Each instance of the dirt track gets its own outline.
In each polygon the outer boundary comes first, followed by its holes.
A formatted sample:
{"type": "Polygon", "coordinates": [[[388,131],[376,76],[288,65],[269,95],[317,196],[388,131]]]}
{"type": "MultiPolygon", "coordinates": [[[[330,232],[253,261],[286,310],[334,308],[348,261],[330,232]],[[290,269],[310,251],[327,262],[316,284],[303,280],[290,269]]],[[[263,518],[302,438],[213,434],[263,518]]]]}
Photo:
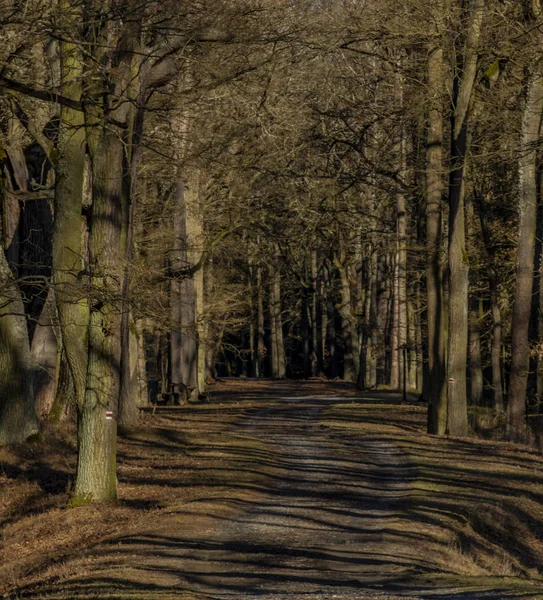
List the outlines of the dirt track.
{"type": "MultiPolygon", "coordinates": [[[[355,433],[329,423],[328,409],[350,399],[320,396],[300,397],[280,396],[290,389],[271,388],[264,394],[235,399],[242,408],[232,422],[211,444],[217,465],[228,474],[228,485],[217,483],[198,498],[157,511],[151,524],[140,531],[106,541],[73,558],[73,576],[68,565],[67,575],[19,591],[21,597],[44,598],[202,598],[260,598],[264,600],[279,598],[351,599],[356,598],[413,598],[460,599],[543,598],[543,582],[493,576],[457,545],[457,534],[437,505],[434,512],[419,504],[412,492],[417,468],[393,436],[382,436],[378,428],[355,433]]],[[[400,398],[390,394],[376,394],[356,402],[393,407],[400,398]]],[[[225,407],[234,401],[226,396],[225,407]]]]}

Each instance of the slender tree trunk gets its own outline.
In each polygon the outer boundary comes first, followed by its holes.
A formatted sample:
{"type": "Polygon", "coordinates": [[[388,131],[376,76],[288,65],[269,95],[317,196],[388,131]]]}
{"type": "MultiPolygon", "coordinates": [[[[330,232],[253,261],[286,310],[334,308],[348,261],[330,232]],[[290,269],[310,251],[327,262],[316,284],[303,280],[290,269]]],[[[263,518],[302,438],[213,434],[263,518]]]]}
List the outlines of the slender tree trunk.
{"type": "Polygon", "coordinates": [[[393,271],[392,294],[392,310],[390,348],[391,357],[390,362],[390,378],[389,385],[394,389],[399,389],[400,385],[400,363],[401,359],[399,338],[400,318],[399,283],[399,257],[397,251],[395,257],[393,271]]]}
{"type": "Polygon", "coordinates": [[[271,280],[270,307],[272,332],[271,330],[272,342],[272,376],[279,379],[284,379],[286,375],[286,361],[283,337],[283,328],[281,304],[281,287],[280,254],[276,252],[274,258],[274,263],[271,272],[271,280]]]}
{"type": "Polygon", "coordinates": [[[331,270],[331,266],[327,265],[325,272],[326,310],[327,321],[326,336],[328,341],[329,355],[329,374],[330,378],[334,379],[338,377],[338,368],[337,349],[336,338],[337,334],[336,330],[334,293],[333,284],[333,280],[331,270]]]}
{"type": "Polygon", "coordinates": [[[464,197],[465,193],[465,166],[467,151],[467,137],[468,119],[477,67],[477,55],[485,5],[485,0],[473,0],[467,26],[466,41],[462,65],[457,67],[453,89],[454,108],[452,119],[451,154],[451,171],[449,185],[449,329],[447,366],[448,386],[448,398],[447,431],[451,436],[466,436],[468,431],[466,382],[468,333],[468,299],[469,265],[465,237],[464,197]]]}
{"type": "MultiPolygon", "coordinates": [[[[507,412],[507,436],[511,441],[524,442],[526,437],[525,411],[526,407],[526,393],[529,365],[529,343],[528,334],[531,310],[535,244],[537,201],[537,151],[536,146],[539,136],[543,106],[543,74],[541,58],[537,60],[527,81],[527,89],[521,133],[521,149],[518,167],[519,175],[519,224],[515,289],[515,300],[513,310],[511,329],[512,333],[511,346],[512,359],[507,412]]],[[[538,49],[542,46],[538,35],[538,49]]]]}
{"type": "Polygon", "coordinates": [[[481,226],[481,231],[485,246],[492,263],[488,272],[489,284],[490,306],[493,324],[492,329],[491,355],[492,375],[492,383],[494,399],[494,407],[499,413],[505,410],[504,400],[501,355],[502,347],[502,323],[501,312],[499,304],[499,286],[495,263],[496,260],[495,251],[490,230],[487,221],[487,216],[483,199],[480,195],[476,193],[474,206],[479,212],[479,219],[481,226]]]}
{"type": "Polygon", "coordinates": [[[312,344],[312,355],[311,359],[312,365],[312,372],[313,376],[320,376],[323,372],[323,340],[322,317],[322,307],[320,291],[321,284],[319,278],[317,255],[317,251],[311,251],[311,280],[312,284],[311,305],[312,344]]]}
{"type": "Polygon", "coordinates": [[[174,250],[170,255],[171,284],[170,295],[172,328],[170,334],[171,385],[175,392],[179,392],[178,387],[182,385],[191,391],[189,399],[193,401],[197,398],[198,390],[198,350],[196,324],[196,298],[195,281],[191,275],[188,253],[187,208],[186,188],[184,182],[180,180],[175,187],[174,196],[175,209],[174,218],[174,250]]]}
{"type": "Polygon", "coordinates": [[[311,362],[310,327],[310,303],[309,290],[306,286],[302,286],[301,319],[302,341],[303,366],[304,370],[304,377],[306,378],[310,377],[312,373],[311,362]]]}
{"type": "Polygon", "coordinates": [[[355,325],[353,321],[351,291],[347,265],[340,258],[335,261],[340,275],[341,289],[341,303],[339,311],[341,317],[342,331],[344,343],[344,358],[343,381],[352,382],[356,381],[356,368],[353,354],[355,345],[354,340],[356,333],[355,325]]]}
{"type": "MultiPolygon", "coordinates": [[[[444,332],[445,322],[443,307],[443,290],[441,256],[442,230],[442,198],[444,189],[443,176],[443,127],[444,71],[442,43],[438,36],[438,42],[429,48],[428,68],[428,87],[430,98],[430,106],[428,114],[428,125],[426,159],[426,231],[427,253],[426,278],[427,286],[427,322],[429,373],[428,431],[433,434],[444,435],[446,431],[447,413],[447,389],[445,383],[446,349],[444,332]]],[[[432,22],[441,23],[443,7],[442,0],[438,0],[434,3],[435,9],[435,17],[432,22]]],[[[442,27],[437,24],[436,36],[442,35],[442,27]]]]}
{"type": "Polygon", "coordinates": [[[407,385],[410,390],[417,390],[418,357],[417,350],[416,318],[415,299],[415,293],[412,286],[410,287],[411,293],[407,303],[408,305],[408,317],[407,321],[408,329],[408,334],[406,343],[408,351],[408,364],[407,385]]]}
{"type": "MultiPolygon", "coordinates": [[[[408,366],[403,358],[407,350],[408,318],[407,287],[407,225],[406,202],[404,191],[400,188],[396,194],[397,276],[396,287],[397,297],[395,311],[397,331],[396,335],[397,349],[397,372],[399,385],[406,381],[407,375],[403,370],[408,366]]],[[[404,182],[407,178],[407,155],[405,129],[402,122],[399,127],[396,152],[398,160],[400,181],[404,182]]],[[[403,77],[399,73],[396,77],[396,92],[398,105],[403,108],[404,102],[403,77]]],[[[397,62],[401,65],[401,59],[397,62]]]]}
{"type": "Polygon", "coordinates": [[[470,404],[474,406],[478,406],[482,404],[483,396],[483,379],[481,349],[481,321],[482,317],[481,313],[480,300],[472,296],[470,299],[470,313],[468,343],[469,353],[468,351],[469,363],[469,394],[470,404]]]}
{"type": "Polygon", "coordinates": [[[256,269],[257,304],[257,343],[258,363],[257,361],[258,372],[257,377],[264,377],[264,362],[267,352],[265,342],[265,328],[264,305],[264,293],[262,277],[262,269],[259,265],[256,269]]]}
{"type": "Polygon", "coordinates": [[[376,383],[383,385],[389,383],[387,369],[388,364],[386,347],[388,342],[388,318],[390,298],[390,271],[387,257],[381,254],[378,259],[376,279],[377,294],[376,337],[376,383]]]}

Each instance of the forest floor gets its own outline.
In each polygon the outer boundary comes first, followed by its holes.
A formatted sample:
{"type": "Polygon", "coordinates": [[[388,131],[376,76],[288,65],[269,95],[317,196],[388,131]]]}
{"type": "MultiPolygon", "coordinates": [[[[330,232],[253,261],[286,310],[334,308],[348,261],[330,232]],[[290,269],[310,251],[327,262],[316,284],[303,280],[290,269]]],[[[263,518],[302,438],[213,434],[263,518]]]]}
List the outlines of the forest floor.
{"type": "Polygon", "coordinates": [[[400,395],[386,392],[358,393],[348,384],[321,381],[289,382],[230,380],[213,386],[208,404],[162,409],[142,415],[142,427],[119,439],[119,500],[105,505],[67,509],[68,487],[75,463],[73,430],[46,433],[32,445],[0,450],[0,598],[95,599],[291,599],[420,598],[441,600],[543,598],[543,458],[525,447],[493,441],[440,438],[424,434],[426,409],[414,399],[402,405],[400,395]]]}

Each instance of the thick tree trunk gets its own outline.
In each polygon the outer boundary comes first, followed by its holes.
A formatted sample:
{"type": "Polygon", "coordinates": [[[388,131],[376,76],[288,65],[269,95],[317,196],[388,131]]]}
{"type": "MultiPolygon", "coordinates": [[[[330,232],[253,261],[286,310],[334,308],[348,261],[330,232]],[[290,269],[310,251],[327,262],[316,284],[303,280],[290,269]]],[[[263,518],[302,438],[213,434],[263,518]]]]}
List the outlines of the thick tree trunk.
{"type": "Polygon", "coordinates": [[[466,41],[462,65],[457,67],[453,91],[454,109],[452,117],[451,156],[451,171],[449,185],[449,329],[447,365],[448,393],[447,432],[454,436],[466,436],[468,431],[466,383],[468,334],[468,305],[469,262],[466,249],[464,205],[465,185],[465,166],[467,150],[467,139],[468,117],[477,67],[477,55],[485,5],[485,0],[473,0],[467,26],[466,41]]]}
{"type": "MultiPolygon", "coordinates": [[[[88,330],[90,317],[85,286],[88,280],[88,265],[85,261],[86,253],[83,243],[83,228],[85,224],[82,217],[84,183],[86,170],[86,139],[84,114],[63,106],[60,111],[60,123],[54,207],[53,254],[52,282],[54,286],[64,354],[70,369],[74,393],[74,403],[79,407],[83,406],[85,393],[88,356],[88,330]]],[[[76,101],[81,99],[81,80],[83,64],[79,46],[66,42],[61,42],[63,95],[76,101]]],[[[78,17],[78,13],[71,15],[75,21],[78,17]]],[[[65,8],[69,10],[67,2],[65,8]]]]}
{"type": "Polygon", "coordinates": [[[121,337],[121,315],[119,299],[125,258],[121,253],[123,148],[118,132],[100,128],[95,141],[91,146],[91,154],[93,170],[93,208],[91,232],[89,244],[89,262],[91,266],[91,306],[89,336],[89,353],[85,396],[83,406],[79,408],[78,437],[79,448],[77,473],[72,505],[86,502],[112,499],[116,497],[116,440],[120,383],[121,337]]]}
{"type": "Polygon", "coordinates": [[[512,333],[511,346],[512,359],[507,412],[507,436],[511,441],[525,442],[526,434],[525,412],[526,406],[526,393],[529,365],[529,343],[528,334],[531,310],[536,227],[537,197],[537,150],[536,146],[539,136],[543,106],[543,70],[540,58],[534,66],[527,83],[527,91],[521,133],[521,149],[518,167],[519,175],[519,224],[516,273],[515,294],[511,329],[512,333]]]}

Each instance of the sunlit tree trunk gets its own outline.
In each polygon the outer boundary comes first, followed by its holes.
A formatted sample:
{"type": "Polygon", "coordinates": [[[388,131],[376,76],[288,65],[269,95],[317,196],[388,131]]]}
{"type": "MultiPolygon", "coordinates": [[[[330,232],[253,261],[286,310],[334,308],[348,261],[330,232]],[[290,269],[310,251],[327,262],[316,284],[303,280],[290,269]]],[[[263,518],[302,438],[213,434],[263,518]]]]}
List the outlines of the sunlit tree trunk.
{"type": "Polygon", "coordinates": [[[468,431],[466,382],[468,334],[468,287],[469,263],[466,249],[464,205],[465,185],[465,166],[467,151],[467,133],[470,107],[477,68],[477,57],[485,5],[484,0],[473,0],[467,22],[466,39],[463,57],[459,57],[454,80],[451,146],[451,170],[449,182],[449,315],[447,369],[448,393],[447,432],[454,436],[466,436],[468,431]]]}
{"type": "MultiPolygon", "coordinates": [[[[526,86],[526,96],[522,123],[518,169],[519,179],[519,222],[514,303],[511,330],[511,370],[507,411],[507,434],[510,440],[521,442],[525,440],[526,434],[525,412],[526,406],[526,393],[529,365],[529,343],[528,334],[531,310],[535,244],[537,200],[537,151],[536,144],[539,138],[543,105],[543,72],[541,58],[537,57],[531,67],[526,86]]],[[[541,35],[536,28],[537,52],[541,51],[541,35]]],[[[541,13],[540,5],[537,0],[533,5],[536,12],[534,16],[538,18],[541,13]]]]}

